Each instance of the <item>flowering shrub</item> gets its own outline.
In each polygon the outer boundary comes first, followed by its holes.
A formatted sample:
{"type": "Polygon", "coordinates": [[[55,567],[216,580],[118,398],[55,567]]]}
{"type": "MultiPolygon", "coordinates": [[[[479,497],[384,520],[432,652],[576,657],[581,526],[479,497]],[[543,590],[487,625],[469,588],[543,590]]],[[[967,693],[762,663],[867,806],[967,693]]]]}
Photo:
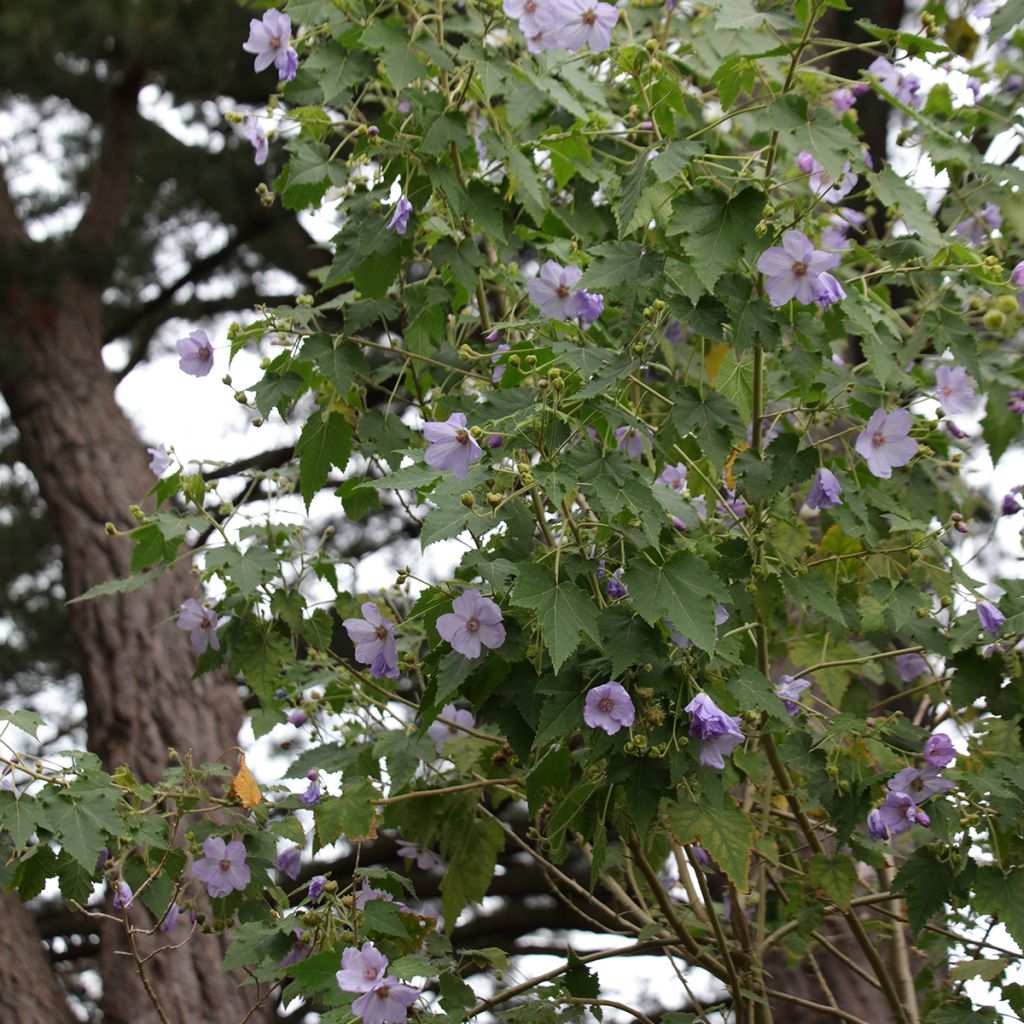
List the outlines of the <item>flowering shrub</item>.
{"type": "MultiPolygon", "coordinates": [[[[104,589],[131,589],[173,563],[190,528],[211,533],[198,564],[217,602],[186,601],[175,624],[191,633],[199,673],[227,669],[251,690],[258,736],[287,720],[309,740],[284,779],[255,794],[241,770],[225,795],[217,767],[182,764],[155,793],[121,772],[109,780],[85,757],[66,770],[16,766],[33,788],[0,799],[16,880],[40,867],[35,838],[47,845],[66,898],[83,901],[91,879],[108,878],[126,928],[173,927],[186,906],[199,926],[232,934],[225,969],[242,967],[338,1021],[402,1022],[407,1016],[557,1021],[606,1004],[588,959],[570,955],[560,971],[478,993],[463,980],[472,961],[502,967],[500,952],[455,950],[449,937],[460,915],[486,895],[505,849],[527,850],[564,898],[584,901],[619,939],[596,959],[642,949],[706,969],[738,1021],[770,1022],[771,1009],[802,1002],[765,971],[766,959],[830,953],[823,928],[850,936],[861,960],[833,963],[873,986],[898,1024],[979,1019],[958,982],[975,974],[998,986],[1020,1015],[1021,992],[974,923],[988,917],[1024,943],[1021,827],[1024,585],[983,579],[954,543],[975,530],[962,456],[984,447],[995,462],[1021,437],[1022,170],[987,159],[984,141],[1012,120],[1019,47],[970,69],[981,90],[955,100],[949,84],[954,21],[929,7],[921,35],[866,26],[862,71],[852,80],[828,70],[846,45],[816,31],[829,3],[612,5],[584,0],[377,6],[354,0],[294,0],[253,20],[245,49],[283,82],[272,106],[244,123],[257,160],[276,172],[262,197],[301,212],[340,197],[337,232],[313,293],[230,330],[219,366],[248,346],[265,354],[262,378],[232,390],[258,424],[279,416],[298,433],[291,467],[252,480],[355,522],[386,507],[428,548],[457,538],[461,556],[439,580],[421,565],[400,569],[395,587],[351,594],[326,545],[271,511],[261,523],[180,466],[153,487],[158,508],[133,530],[135,575],[104,589]],[[302,852],[344,842],[366,850],[382,834],[402,836],[395,870],[358,858],[356,877],[302,880],[302,852]],[[887,103],[904,148],[868,155],[858,108],[887,103]],[[904,175],[909,151],[945,176],[929,204],[904,175]],[[440,873],[440,910],[422,907],[407,871],[440,873]],[[570,855],[586,862],[589,890],[563,870],[570,855]],[[509,807],[531,822],[517,832],[509,807]]],[[[198,329],[177,343],[185,374],[208,374],[216,346],[198,329]]],[[[812,1009],[846,1020],[828,988],[812,1009]]],[[[994,38],[1012,28],[999,10],[986,22],[994,38]]],[[[682,988],[670,1006],[705,1013],[682,988]]],[[[152,449],[154,474],[174,465],[152,449]]]]}

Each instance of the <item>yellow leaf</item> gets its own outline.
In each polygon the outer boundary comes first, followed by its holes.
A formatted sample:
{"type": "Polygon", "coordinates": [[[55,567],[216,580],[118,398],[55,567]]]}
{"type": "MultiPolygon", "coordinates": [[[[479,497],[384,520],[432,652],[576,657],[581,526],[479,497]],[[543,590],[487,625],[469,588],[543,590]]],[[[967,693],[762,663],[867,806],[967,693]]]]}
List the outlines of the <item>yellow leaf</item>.
{"type": "Polygon", "coordinates": [[[724,359],[731,346],[725,342],[719,342],[711,345],[708,349],[705,356],[705,371],[712,387],[714,387],[724,359]]]}
{"type": "Polygon", "coordinates": [[[254,778],[246,765],[244,753],[239,752],[239,765],[237,773],[231,782],[230,795],[235,796],[246,809],[256,806],[262,799],[260,790],[254,778]]]}

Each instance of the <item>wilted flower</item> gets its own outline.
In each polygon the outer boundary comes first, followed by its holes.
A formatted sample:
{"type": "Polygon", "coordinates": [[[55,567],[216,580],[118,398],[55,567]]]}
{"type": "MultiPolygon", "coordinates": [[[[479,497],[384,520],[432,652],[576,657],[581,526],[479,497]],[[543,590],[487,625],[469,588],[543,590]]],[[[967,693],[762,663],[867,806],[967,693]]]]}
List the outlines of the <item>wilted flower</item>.
{"type": "Polygon", "coordinates": [[[413,211],[413,206],[409,200],[403,195],[398,200],[393,210],[392,215],[386,227],[399,235],[404,236],[408,228],[408,224],[410,216],[413,211]]]}
{"type": "Polygon", "coordinates": [[[741,718],[727,715],[721,711],[712,699],[704,693],[699,693],[683,710],[691,715],[690,730],[690,737],[701,740],[700,763],[705,766],[720,769],[724,768],[724,756],[730,754],[745,738],[739,728],[741,718]]]}
{"type": "Polygon", "coordinates": [[[575,293],[575,315],[584,329],[588,328],[600,317],[604,310],[604,299],[603,295],[584,290],[580,290],[575,293]]]}
{"type": "Polygon", "coordinates": [[[990,231],[1000,228],[1002,223],[1002,217],[999,208],[991,202],[985,205],[981,211],[954,225],[952,229],[953,233],[963,238],[973,245],[981,245],[990,231]]]}
{"type": "Polygon", "coordinates": [[[280,852],[277,857],[275,864],[278,869],[293,881],[297,880],[301,867],[301,850],[299,846],[295,845],[290,845],[280,852]]]}
{"type": "Polygon", "coordinates": [[[909,830],[915,823],[927,827],[931,824],[927,814],[919,810],[913,799],[906,792],[890,791],[881,807],[872,810],[868,816],[867,823],[869,835],[874,839],[885,840],[909,830]]]}
{"type": "Polygon", "coordinates": [[[877,477],[887,479],[891,477],[893,468],[900,467],[911,461],[918,449],[918,443],[910,438],[911,416],[906,409],[897,409],[890,413],[878,408],[872,415],[857,439],[855,449],[867,462],[869,470],[877,477]]]}
{"type": "Polygon", "coordinates": [[[212,345],[205,331],[197,329],[187,336],[176,341],[176,346],[179,357],[179,368],[187,374],[199,377],[208,375],[213,366],[214,353],[212,345]]]}
{"type": "Polygon", "coordinates": [[[127,883],[122,879],[118,879],[113,885],[114,893],[112,902],[114,907],[118,909],[126,909],[130,908],[134,897],[131,889],[127,883]]]}
{"type": "Polygon", "coordinates": [[[149,463],[149,469],[155,476],[160,477],[171,464],[170,459],[163,443],[156,447],[149,447],[145,450],[151,455],[151,459],[149,463]]]}
{"type": "Polygon", "coordinates": [[[416,842],[397,840],[397,852],[399,856],[412,859],[420,870],[428,871],[444,867],[444,862],[438,854],[416,842]]]}
{"type": "Polygon", "coordinates": [[[471,589],[454,599],[451,612],[439,617],[436,624],[437,632],[457,651],[472,660],[481,655],[481,645],[495,650],[504,643],[505,633],[501,611],[497,604],[489,598],[482,597],[478,590],[471,589]]]}
{"type": "Polygon", "coordinates": [[[605,586],[605,591],[608,597],[613,600],[618,600],[628,596],[628,588],[621,578],[624,572],[624,568],[619,568],[610,575],[605,586]]]}
{"type": "Polygon", "coordinates": [[[803,151],[797,156],[797,164],[801,171],[808,174],[808,184],[816,196],[831,204],[835,204],[841,201],[854,189],[858,177],[852,170],[852,163],[848,160],[843,167],[840,179],[837,181],[827,174],[823,165],[809,152],[803,151]]]}
{"type": "Polygon", "coordinates": [[[395,624],[381,612],[373,602],[364,602],[361,606],[363,618],[348,618],[343,621],[343,625],[355,647],[355,658],[362,664],[369,665],[371,674],[379,678],[397,678],[399,674],[397,666],[397,650],[395,636],[395,624]]]}
{"type": "Polygon", "coordinates": [[[592,728],[600,728],[609,735],[613,735],[623,728],[633,724],[635,713],[634,706],[627,692],[618,682],[611,681],[590,689],[585,700],[583,715],[585,723],[592,728]]]}
{"type": "Polygon", "coordinates": [[[434,740],[437,753],[442,754],[446,743],[451,738],[466,735],[464,729],[473,729],[476,723],[473,714],[467,710],[459,709],[452,703],[448,703],[442,708],[438,718],[427,728],[427,735],[434,740]]]}
{"type": "Polygon", "coordinates": [[[976,606],[976,610],[982,629],[994,637],[998,637],[1002,626],[1005,621],[1005,616],[991,603],[984,601],[979,601],[976,606]]]}
{"type": "Polygon", "coordinates": [[[269,150],[268,138],[260,123],[259,119],[251,114],[246,120],[244,131],[245,138],[251,143],[254,149],[254,163],[258,166],[264,164],[267,158],[269,150]]]}
{"type": "Polygon", "coordinates": [[[289,710],[286,716],[288,723],[296,727],[300,727],[308,722],[309,718],[306,712],[300,708],[294,708],[289,710]]]}
{"type": "Polygon", "coordinates": [[[903,682],[907,683],[911,682],[929,669],[928,662],[919,654],[914,652],[895,656],[893,660],[896,670],[903,682]]]}
{"type": "Polygon", "coordinates": [[[168,909],[159,928],[162,933],[167,933],[171,931],[175,928],[180,912],[180,907],[176,904],[172,903],[168,909]]]}
{"type": "Polygon", "coordinates": [[[307,893],[310,902],[314,904],[318,902],[324,890],[326,883],[326,877],[322,875],[315,875],[309,882],[307,893]]]}
{"type": "Polygon", "coordinates": [[[249,883],[251,876],[250,868],[245,863],[246,851],[242,842],[234,840],[226,844],[221,837],[208,837],[203,844],[204,858],[192,863],[192,873],[205,884],[210,898],[225,897],[235,890],[244,890],[249,883]]]}
{"type": "Polygon", "coordinates": [[[322,797],[322,790],[319,778],[319,772],[315,769],[307,772],[307,778],[309,783],[306,789],[299,797],[300,802],[307,806],[312,806],[318,804],[322,797]]]}
{"type": "Polygon", "coordinates": [[[1024,289],[1024,260],[1016,264],[1010,274],[1010,280],[1016,287],[1024,289]]]}
{"type": "Polygon", "coordinates": [[[833,473],[828,468],[821,468],[816,475],[804,503],[810,508],[819,510],[826,509],[842,504],[841,498],[842,486],[833,473]]]}
{"type": "Polygon", "coordinates": [[[879,79],[879,84],[899,101],[918,110],[922,104],[922,100],[918,93],[921,84],[919,79],[913,74],[903,74],[886,58],[879,56],[869,66],[868,70],[876,75],[879,79]]]}
{"type": "Polygon", "coordinates": [[[956,759],[956,751],[949,737],[943,733],[935,733],[928,738],[923,749],[923,756],[930,766],[937,768],[944,768],[956,759]]]}
{"type": "Polygon", "coordinates": [[[623,452],[632,458],[641,458],[645,452],[650,449],[651,441],[649,435],[640,429],[629,426],[620,426],[613,432],[618,444],[618,450],[623,452]]]}
{"type": "Polygon", "coordinates": [[[831,99],[834,111],[838,114],[842,114],[854,106],[857,98],[851,89],[847,88],[840,88],[833,91],[831,95],[831,99]]]}
{"type": "Polygon", "coordinates": [[[800,709],[796,702],[802,692],[812,685],[810,681],[804,678],[796,678],[784,673],[776,687],[776,693],[781,698],[786,709],[791,714],[796,714],[800,709]]]}

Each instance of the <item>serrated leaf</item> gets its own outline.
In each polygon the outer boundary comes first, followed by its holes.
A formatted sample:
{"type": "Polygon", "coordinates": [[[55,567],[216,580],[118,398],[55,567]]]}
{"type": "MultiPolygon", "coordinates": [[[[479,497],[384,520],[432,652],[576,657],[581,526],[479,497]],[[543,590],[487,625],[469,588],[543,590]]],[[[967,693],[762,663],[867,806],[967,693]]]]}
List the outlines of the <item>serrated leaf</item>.
{"type": "Polygon", "coordinates": [[[556,580],[553,571],[543,566],[534,564],[523,567],[512,591],[511,600],[515,606],[537,610],[542,639],[547,647],[556,674],[579,644],[580,634],[584,633],[596,642],[600,639],[597,627],[597,608],[592,598],[571,581],[564,578],[556,580]]]}
{"type": "Polygon", "coordinates": [[[928,210],[923,195],[887,164],[879,174],[868,172],[867,177],[878,200],[888,207],[892,207],[903,220],[911,231],[915,232],[934,254],[944,244],[934,218],[928,210]]]}
{"type": "Polygon", "coordinates": [[[1018,868],[1006,874],[998,867],[993,865],[980,868],[977,873],[974,884],[977,895],[977,908],[980,912],[988,914],[1002,923],[1019,946],[1024,946],[1024,869],[1018,868]]]}
{"type": "Polygon", "coordinates": [[[228,579],[238,587],[240,593],[247,598],[253,596],[261,583],[278,573],[279,567],[276,557],[267,549],[259,545],[252,545],[243,552],[233,545],[224,545],[219,547],[208,549],[205,554],[207,568],[220,570],[228,579]]]}
{"type": "Polygon", "coordinates": [[[325,484],[332,465],[343,471],[348,462],[352,446],[352,433],[348,423],[339,413],[329,413],[326,417],[321,414],[314,414],[307,422],[302,431],[295,450],[300,460],[300,487],[307,511],[314,496],[325,484]]]}
{"type": "Polygon", "coordinates": [[[694,388],[688,385],[679,389],[676,395],[672,415],[673,422],[681,435],[696,433],[704,453],[719,471],[723,468],[731,450],[735,438],[744,436],[745,426],[734,405],[723,396],[712,390],[708,390],[702,395],[694,388]]]}
{"type": "Polygon", "coordinates": [[[729,600],[725,588],[702,559],[688,552],[678,552],[660,567],[637,558],[627,567],[624,578],[634,605],[646,622],[652,625],[665,618],[702,649],[711,651],[715,644],[714,606],[718,602],[729,600]]]}
{"type": "Polygon", "coordinates": [[[161,574],[163,569],[135,574],[127,577],[107,581],[94,585],[82,594],[67,601],[68,605],[112,594],[128,593],[142,587],[161,574]]]}
{"type": "Polygon", "coordinates": [[[905,893],[909,921],[913,934],[918,933],[931,917],[942,910],[953,890],[955,876],[948,862],[939,860],[926,848],[920,848],[912,853],[903,864],[893,882],[893,890],[905,893]]]}
{"type": "MultiPolygon", "coordinates": [[[[353,382],[369,372],[369,368],[362,350],[357,343],[343,338],[336,339],[326,334],[317,334],[307,339],[301,351],[302,357],[313,360],[319,370],[331,383],[342,397],[346,395],[353,382]]],[[[353,330],[349,323],[346,315],[346,329],[353,330]]]]}
{"type": "Polygon", "coordinates": [[[360,840],[376,837],[376,802],[381,797],[370,781],[364,780],[351,784],[345,783],[341,797],[325,797],[314,807],[314,818],[319,848],[327,846],[344,837],[349,840],[360,840]]]}
{"type": "Polygon", "coordinates": [[[0,709],[0,722],[7,722],[36,739],[38,730],[44,723],[41,717],[35,712],[25,709],[10,711],[0,709]]]}
{"type": "Polygon", "coordinates": [[[620,240],[631,230],[632,221],[650,172],[649,155],[648,150],[641,150],[624,176],[617,201],[613,207],[620,240]]]}
{"type": "Polygon", "coordinates": [[[55,791],[48,797],[47,817],[49,826],[64,848],[80,865],[91,873],[95,868],[100,851],[109,844],[109,837],[119,835],[124,826],[115,809],[121,799],[117,790],[92,788],[76,783],[69,787],[55,791]]]}
{"type": "Polygon", "coordinates": [[[676,801],[667,805],[666,812],[670,827],[677,840],[684,843],[700,843],[739,890],[747,890],[750,858],[753,847],[753,828],[751,823],[728,796],[724,796],[721,804],[717,806],[696,801],[686,793],[676,801]]]}
{"type": "Polygon", "coordinates": [[[491,882],[498,855],[504,847],[504,834],[498,822],[488,819],[474,819],[467,835],[459,836],[457,841],[450,842],[446,849],[448,868],[441,882],[442,908],[446,932],[450,933],[464,907],[470,902],[482,900],[491,882]]]}
{"type": "Polygon", "coordinates": [[[659,275],[666,259],[663,254],[634,242],[620,241],[600,244],[591,249],[593,261],[578,283],[579,288],[601,291],[620,290],[631,287],[636,288],[639,282],[648,282],[659,275]]]}
{"type": "Polygon", "coordinates": [[[839,908],[846,908],[850,902],[857,876],[853,861],[848,857],[841,855],[830,858],[823,854],[815,854],[811,859],[808,868],[808,880],[813,887],[821,891],[839,908]]]}
{"type": "Polygon", "coordinates": [[[62,851],[58,859],[57,870],[58,883],[62,897],[67,904],[76,903],[84,907],[92,893],[93,885],[92,877],[95,864],[88,868],[80,864],[66,851],[62,851]]]}

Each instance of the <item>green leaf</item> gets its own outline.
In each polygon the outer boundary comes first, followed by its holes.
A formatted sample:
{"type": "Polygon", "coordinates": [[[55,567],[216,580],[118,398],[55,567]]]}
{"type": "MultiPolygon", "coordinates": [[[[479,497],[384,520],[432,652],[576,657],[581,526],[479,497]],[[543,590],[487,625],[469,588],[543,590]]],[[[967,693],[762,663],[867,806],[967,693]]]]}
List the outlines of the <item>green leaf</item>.
{"type": "Polygon", "coordinates": [[[636,288],[640,282],[649,282],[660,274],[665,262],[665,256],[635,242],[619,241],[600,244],[590,249],[594,260],[578,283],[579,288],[595,290],[619,291],[625,288],[636,288]]]}
{"type": "Polygon", "coordinates": [[[754,840],[752,823],[736,806],[731,797],[724,794],[719,805],[699,801],[691,794],[683,793],[677,801],[667,805],[666,811],[669,824],[676,839],[684,843],[698,843],[703,846],[724,872],[742,892],[747,890],[750,858],[754,840]]]}
{"type": "Polygon", "coordinates": [[[887,164],[879,174],[868,172],[867,177],[878,200],[886,206],[894,209],[912,231],[916,233],[934,254],[944,244],[934,218],[928,210],[923,195],[887,164]]]}
{"type": "Polygon", "coordinates": [[[24,903],[33,899],[41,893],[48,879],[57,874],[58,858],[47,844],[36,844],[18,863],[15,875],[15,883],[19,896],[24,903]]]}
{"type": "Polygon", "coordinates": [[[845,164],[855,150],[856,139],[841,121],[819,105],[811,113],[806,99],[793,93],[789,93],[774,101],[765,113],[765,120],[768,126],[783,133],[792,152],[809,151],[823,166],[827,174],[836,180],[841,176],[845,164]]]}
{"type": "Polygon", "coordinates": [[[979,868],[974,883],[977,896],[977,911],[990,915],[1001,922],[1019,946],[1024,946],[1024,868],[1018,868],[1005,875],[999,867],[993,865],[979,868]]]}
{"type": "MultiPolygon", "coordinates": [[[[345,396],[354,382],[370,372],[362,350],[356,342],[342,338],[335,339],[326,334],[317,334],[307,339],[301,351],[302,357],[312,359],[320,371],[331,383],[341,396],[345,396]]],[[[346,330],[352,330],[349,324],[346,315],[346,330]]]]}
{"type": "Polygon", "coordinates": [[[254,402],[261,415],[266,418],[274,408],[284,408],[293,401],[301,389],[305,388],[305,382],[302,376],[292,370],[281,374],[269,371],[254,387],[254,402]]]}
{"type": "Polygon", "coordinates": [[[754,230],[761,218],[764,206],[764,194],[753,187],[745,188],[733,196],[718,188],[702,186],[678,196],[673,204],[673,212],[668,224],[668,234],[683,234],[683,246],[701,283],[711,292],[721,276],[738,262],[740,257],[758,240],[754,230]]]}
{"type": "Polygon", "coordinates": [[[16,849],[23,849],[39,824],[48,824],[47,816],[39,801],[30,797],[17,797],[9,790],[0,790],[0,826],[10,834],[16,849]]]}
{"type": "Polygon", "coordinates": [[[352,432],[346,420],[339,413],[329,413],[326,417],[322,414],[315,414],[307,422],[302,431],[295,450],[300,460],[300,487],[307,511],[314,496],[325,484],[332,465],[343,471],[347,465],[352,447],[352,432]]]}
{"type": "Polygon", "coordinates": [[[125,826],[115,810],[120,800],[119,791],[111,789],[101,789],[77,782],[66,788],[56,790],[47,795],[48,823],[66,851],[85,869],[91,873],[94,869],[101,849],[109,845],[110,837],[119,835],[125,826]]]}
{"type": "Polygon", "coordinates": [[[988,35],[990,40],[998,40],[1008,36],[1021,26],[1024,21],[1024,0],[1007,0],[991,16],[988,35]]]}
{"type": "Polygon", "coordinates": [[[389,80],[396,91],[402,91],[415,80],[429,74],[429,69],[412,50],[409,34],[406,26],[376,18],[362,34],[361,41],[368,49],[381,51],[381,62],[389,80]]]}
{"type": "MultiPolygon", "coordinates": [[[[243,923],[232,928],[230,934],[231,944],[225,954],[220,969],[223,974],[244,966],[258,966],[268,960],[278,960],[287,953],[294,941],[294,935],[283,932],[282,925],[288,926],[286,921],[276,924],[261,921],[243,923]]],[[[337,972],[336,956],[334,971],[337,972]]]]}
{"type": "Polygon", "coordinates": [[[57,871],[58,883],[62,897],[66,903],[77,903],[82,906],[86,905],[93,888],[93,876],[95,863],[88,867],[83,866],[71,856],[69,852],[63,850],[58,858],[57,871]]]}
{"type": "Polygon", "coordinates": [[[230,581],[236,585],[243,596],[250,597],[254,595],[259,585],[269,578],[277,575],[280,567],[276,558],[267,548],[253,544],[243,552],[233,545],[227,545],[208,549],[205,554],[207,568],[220,570],[230,581]]]}
{"type": "Polygon", "coordinates": [[[0,709],[0,722],[7,722],[37,739],[38,730],[44,723],[37,713],[25,709],[10,711],[0,709]]]}
{"type": "Polygon", "coordinates": [[[599,617],[599,630],[603,643],[603,649],[611,659],[611,677],[618,678],[627,667],[649,661],[651,651],[660,641],[659,635],[637,615],[633,614],[629,608],[620,603],[603,609],[599,617]]]}
{"type": "Polygon", "coordinates": [[[585,633],[597,643],[600,639],[597,624],[597,608],[592,598],[566,578],[556,579],[553,572],[545,566],[534,564],[523,567],[512,591],[511,600],[514,606],[536,609],[542,638],[547,647],[556,674],[578,645],[581,633],[585,633]]]}
{"type": "Polygon", "coordinates": [[[92,599],[96,597],[114,594],[128,593],[143,586],[161,574],[163,570],[158,569],[100,583],[91,587],[82,594],[67,601],[68,605],[92,599]]]}
{"type": "Polygon", "coordinates": [[[752,666],[743,666],[737,677],[729,679],[729,691],[736,699],[740,707],[764,711],[778,722],[790,726],[792,719],[770,681],[752,666]]]}
{"type": "Polygon", "coordinates": [[[678,552],[663,565],[657,566],[638,558],[627,567],[624,578],[635,607],[647,623],[652,625],[665,618],[702,649],[711,651],[715,644],[714,607],[717,602],[729,600],[725,588],[702,559],[688,552],[678,552]]]}
{"type": "Polygon", "coordinates": [[[808,878],[811,885],[822,892],[838,907],[843,909],[849,906],[857,876],[853,861],[848,857],[841,855],[831,858],[823,854],[815,854],[809,863],[808,878]]]}
{"type": "Polygon", "coordinates": [[[600,982],[597,976],[577,955],[570,947],[567,953],[567,969],[563,975],[565,987],[571,996],[579,998],[597,998],[600,993],[600,982]]]}
{"type": "Polygon", "coordinates": [[[482,900],[491,882],[498,855],[504,847],[504,835],[499,824],[494,820],[473,819],[467,835],[451,838],[447,847],[448,867],[441,882],[442,908],[446,932],[451,933],[461,912],[469,902],[482,900]]]}
{"type": "Polygon", "coordinates": [[[702,397],[693,386],[685,385],[676,393],[672,416],[673,422],[680,434],[685,435],[696,432],[705,455],[709,458],[717,470],[721,471],[729,455],[735,438],[743,436],[745,426],[734,405],[716,391],[706,390],[702,397]]]}
{"type": "Polygon", "coordinates": [[[624,176],[617,201],[613,207],[618,229],[619,239],[623,238],[631,229],[633,218],[649,175],[650,164],[649,159],[649,151],[645,149],[639,152],[624,176]]]}
{"type": "Polygon", "coordinates": [[[273,695],[280,684],[285,665],[291,662],[294,656],[290,637],[250,614],[246,616],[237,632],[232,633],[230,648],[230,667],[233,672],[239,672],[263,705],[274,706],[273,695]]]}
{"type": "Polygon", "coordinates": [[[345,783],[341,797],[325,797],[314,807],[314,819],[319,848],[330,845],[344,836],[347,840],[358,840],[376,837],[376,801],[380,799],[380,795],[368,779],[351,784],[345,783]]]}
{"type": "Polygon", "coordinates": [[[955,876],[952,868],[948,862],[938,860],[928,848],[919,848],[910,855],[900,869],[893,882],[893,890],[905,893],[909,922],[915,936],[932,916],[942,911],[954,888],[955,876]]]}

